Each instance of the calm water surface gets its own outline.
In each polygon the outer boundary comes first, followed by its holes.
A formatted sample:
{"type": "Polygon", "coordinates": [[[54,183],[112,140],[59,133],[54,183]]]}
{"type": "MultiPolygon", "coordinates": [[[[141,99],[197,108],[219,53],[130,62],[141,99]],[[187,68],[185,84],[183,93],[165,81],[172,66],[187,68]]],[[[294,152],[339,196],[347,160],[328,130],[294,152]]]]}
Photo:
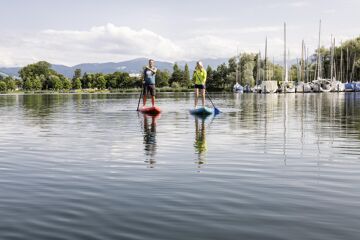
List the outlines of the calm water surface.
{"type": "Polygon", "coordinates": [[[193,104],[192,94],[160,94],[158,104],[164,109],[160,117],[145,116],[136,112],[137,95],[50,95],[0,96],[0,239],[242,239],[360,239],[360,93],[261,95],[241,95],[225,94],[213,95],[214,100],[223,113],[214,118],[198,119],[188,114],[188,110],[193,104]]]}

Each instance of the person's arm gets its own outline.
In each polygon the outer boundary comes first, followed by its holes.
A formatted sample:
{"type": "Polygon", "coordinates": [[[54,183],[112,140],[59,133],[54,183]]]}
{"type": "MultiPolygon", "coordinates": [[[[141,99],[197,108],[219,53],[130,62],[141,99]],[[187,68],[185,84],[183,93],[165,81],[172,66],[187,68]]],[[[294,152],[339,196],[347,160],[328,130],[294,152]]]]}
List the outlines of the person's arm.
{"type": "Polygon", "coordinates": [[[197,76],[197,72],[195,71],[194,70],[192,80],[195,84],[196,82],[197,76]]]}
{"type": "Polygon", "coordinates": [[[201,70],[200,77],[201,75],[201,80],[202,84],[205,84],[206,83],[207,73],[207,72],[203,70],[202,72],[201,70]]]}
{"type": "Polygon", "coordinates": [[[150,68],[149,66],[146,66],[147,69],[151,71],[155,74],[156,74],[157,70],[154,66],[154,68],[150,68]]]}

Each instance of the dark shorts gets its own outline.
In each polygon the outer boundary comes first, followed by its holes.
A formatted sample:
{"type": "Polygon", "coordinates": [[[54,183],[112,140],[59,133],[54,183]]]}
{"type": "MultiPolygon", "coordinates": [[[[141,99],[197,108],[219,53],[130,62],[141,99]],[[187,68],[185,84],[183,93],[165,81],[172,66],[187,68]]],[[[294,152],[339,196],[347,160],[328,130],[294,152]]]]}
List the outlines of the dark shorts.
{"type": "Polygon", "coordinates": [[[199,84],[195,84],[194,88],[195,86],[195,89],[205,89],[205,85],[199,84]]]}
{"type": "Polygon", "coordinates": [[[156,91],[155,90],[155,85],[144,85],[144,94],[146,95],[150,94],[151,96],[155,96],[156,91]]]}

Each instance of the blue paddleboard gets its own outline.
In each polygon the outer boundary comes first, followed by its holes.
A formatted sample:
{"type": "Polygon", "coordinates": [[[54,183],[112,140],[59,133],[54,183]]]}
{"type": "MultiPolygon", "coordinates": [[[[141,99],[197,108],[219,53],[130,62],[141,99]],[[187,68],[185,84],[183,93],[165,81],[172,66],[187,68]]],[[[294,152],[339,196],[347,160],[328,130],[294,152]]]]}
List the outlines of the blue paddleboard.
{"type": "Polygon", "coordinates": [[[190,114],[197,115],[209,115],[214,113],[214,109],[213,108],[203,107],[198,107],[200,108],[191,109],[189,110],[190,114]]]}

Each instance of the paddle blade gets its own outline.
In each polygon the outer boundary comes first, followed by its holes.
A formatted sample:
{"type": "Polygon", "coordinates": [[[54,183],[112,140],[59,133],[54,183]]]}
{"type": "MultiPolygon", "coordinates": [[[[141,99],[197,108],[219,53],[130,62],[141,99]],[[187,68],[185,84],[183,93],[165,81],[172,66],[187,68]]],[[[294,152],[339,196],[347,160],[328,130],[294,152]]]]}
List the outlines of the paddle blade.
{"type": "Polygon", "coordinates": [[[214,108],[214,111],[215,115],[219,114],[220,112],[221,111],[217,108],[214,108]]]}

